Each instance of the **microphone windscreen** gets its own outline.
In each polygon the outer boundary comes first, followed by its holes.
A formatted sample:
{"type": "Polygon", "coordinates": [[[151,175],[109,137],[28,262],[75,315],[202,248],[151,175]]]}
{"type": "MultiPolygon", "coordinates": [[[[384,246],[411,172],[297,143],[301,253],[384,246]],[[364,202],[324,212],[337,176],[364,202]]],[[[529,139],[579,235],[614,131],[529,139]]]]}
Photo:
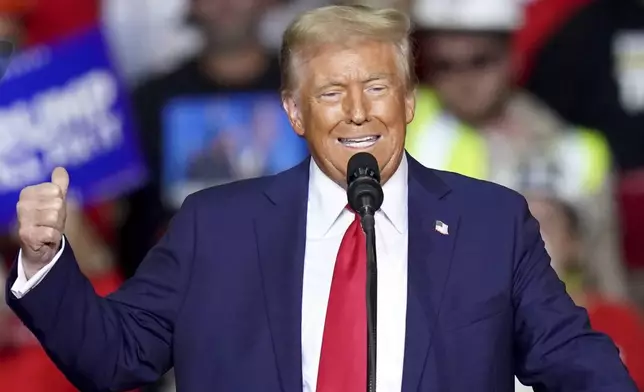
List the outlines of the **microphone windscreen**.
{"type": "Polygon", "coordinates": [[[360,152],[355,154],[349,159],[347,167],[347,184],[349,184],[358,177],[366,175],[371,177],[380,183],[380,174],[377,161],[372,154],[365,152],[360,152]]]}

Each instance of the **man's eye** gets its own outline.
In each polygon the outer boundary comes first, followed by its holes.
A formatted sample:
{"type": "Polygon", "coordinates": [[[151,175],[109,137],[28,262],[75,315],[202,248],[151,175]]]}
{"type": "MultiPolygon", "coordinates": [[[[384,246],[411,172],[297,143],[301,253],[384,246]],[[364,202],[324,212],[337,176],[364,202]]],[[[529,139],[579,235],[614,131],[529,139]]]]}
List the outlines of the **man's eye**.
{"type": "Polygon", "coordinates": [[[332,98],[336,97],[341,93],[337,92],[326,92],[321,94],[321,96],[325,98],[332,98]]]}

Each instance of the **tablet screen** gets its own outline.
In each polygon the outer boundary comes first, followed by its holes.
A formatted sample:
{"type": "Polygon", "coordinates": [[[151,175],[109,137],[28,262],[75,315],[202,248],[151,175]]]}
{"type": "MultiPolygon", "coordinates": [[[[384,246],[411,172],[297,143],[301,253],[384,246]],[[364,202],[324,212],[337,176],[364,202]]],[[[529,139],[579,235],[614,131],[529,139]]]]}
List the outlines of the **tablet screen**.
{"type": "Polygon", "coordinates": [[[243,179],[273,174],[290,168],[303,160],[308,154],[305,142],[292,129],[277,94],[269,93],[239,93],[207,97],[174,99],[166,107],[163,114],[163,158],[162,175],[164,200],[169,208],[178,208],[187,195],[203,188],[243,179]]]}

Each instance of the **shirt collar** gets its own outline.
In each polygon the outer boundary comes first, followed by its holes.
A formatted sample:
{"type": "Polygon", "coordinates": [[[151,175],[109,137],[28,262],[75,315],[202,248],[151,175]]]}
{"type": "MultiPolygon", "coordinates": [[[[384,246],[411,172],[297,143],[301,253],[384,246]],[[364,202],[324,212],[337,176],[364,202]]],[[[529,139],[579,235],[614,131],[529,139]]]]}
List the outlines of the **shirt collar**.
{"type": "Polygon", "coordinates": [[[384,199],[381,209],[399,233],[406,233],[408,220],[408,164],[406,154],[403,154],[401,162],[398,168],[387,182],[383,185],[384,199]]]}
{"type": "MultiPolygon", "coordinates": [[[[307,226],[308,233],[315,237],[323,237],[333,225],[347,205],[346,191],[323,173],[312,158],[309,170],[309,192],[307,226]]],[[[403,155],[400,165],[394,174],[383,186],[384,199],[381,211],[398,232],[403,233],[407,232],[407,201],[408,189],[407,185],[408,173],[408,166],[407,157],[403,155]]]]}

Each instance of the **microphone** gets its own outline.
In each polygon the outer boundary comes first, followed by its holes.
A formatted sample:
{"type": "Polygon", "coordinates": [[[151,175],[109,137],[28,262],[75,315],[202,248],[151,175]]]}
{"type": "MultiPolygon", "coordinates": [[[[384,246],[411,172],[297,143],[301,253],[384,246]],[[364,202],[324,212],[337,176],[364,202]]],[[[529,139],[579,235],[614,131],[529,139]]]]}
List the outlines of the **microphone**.
{"type": "Polygon", "coordinates": [[[367,265],[366,297],[367,323],[367,392],[376,392],[377,312],[377,267],[375,229],[375,214],[382,205],[384,196],[380,181],[380,173],[377,161],[372,154],[361,152],[352,156],[349,160],[347,168],[347,195],[349,206],[361,216],[361,223],[366,239],[367,265]]]}
{"type": "Polygon", "coordinates": [[[377,161],[372,154],[364,152],[359,152],[351,157],[348,163],[347,170],[347,195],[349,206],[361,216],[364,231],[373,228],[373,217],[375,213],[382,205],[384,197],[380,181],[380,173],[377,161]],[[371,227],[364,227],[366,225],[371,227]]]}

